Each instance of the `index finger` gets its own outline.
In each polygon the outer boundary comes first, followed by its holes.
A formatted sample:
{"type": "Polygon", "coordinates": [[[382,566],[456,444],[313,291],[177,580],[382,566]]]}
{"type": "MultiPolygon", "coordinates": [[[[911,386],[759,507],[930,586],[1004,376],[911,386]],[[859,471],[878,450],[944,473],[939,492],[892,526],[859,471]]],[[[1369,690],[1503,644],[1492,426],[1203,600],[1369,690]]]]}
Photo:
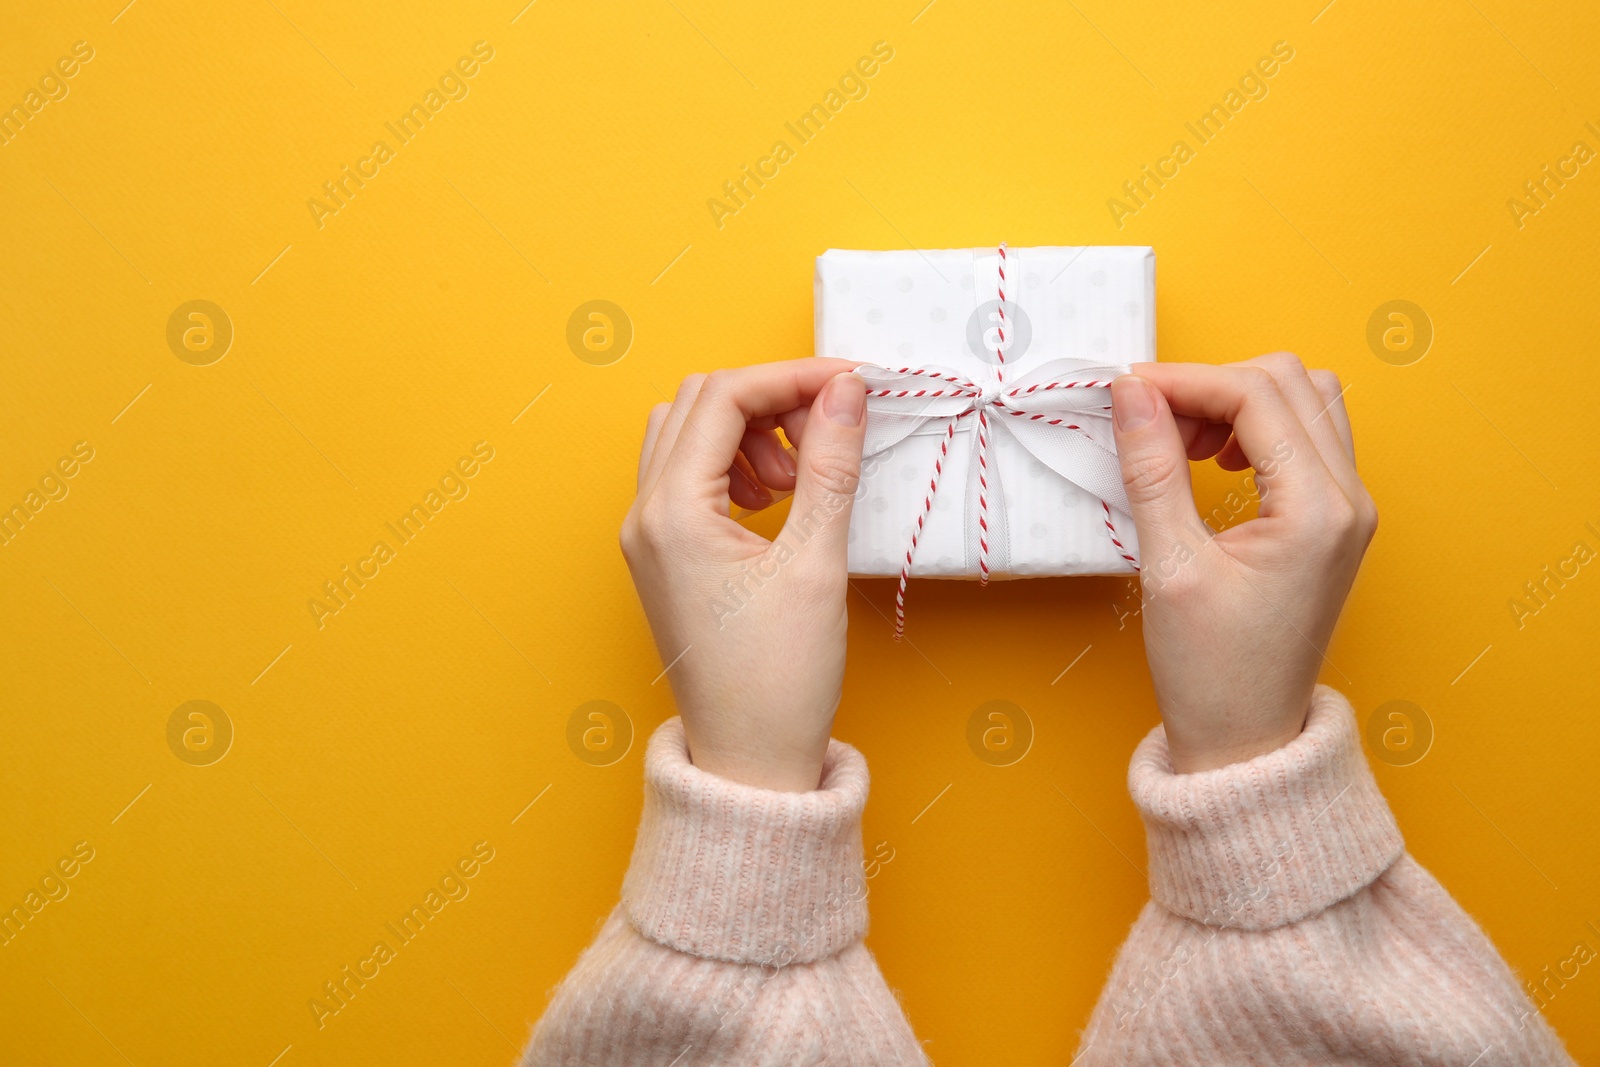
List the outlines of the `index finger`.
{"type": "Polygon", "coordinates": [[[680,488],[704,487],[726,476],[749,423],[765,416],[774,416],[810,404],[828,380],[857,366],[854,361],[815,357],[715,371],[705,381],[685,419],[661,478],[680,488]]]}
{"type": "Polygon", "coordinates": [[[1256,482],[1262,487],[1260,513],[1264,517],[1288,514],[1316,517],[1321,496],[1335,483],[1305,427],[1269,372],[1256,366],[1153,362],[1134,364],[1132,370],[1162,392],[1174,412],[1232,425],[1235,440],[1257,475],[1256,482]]]}

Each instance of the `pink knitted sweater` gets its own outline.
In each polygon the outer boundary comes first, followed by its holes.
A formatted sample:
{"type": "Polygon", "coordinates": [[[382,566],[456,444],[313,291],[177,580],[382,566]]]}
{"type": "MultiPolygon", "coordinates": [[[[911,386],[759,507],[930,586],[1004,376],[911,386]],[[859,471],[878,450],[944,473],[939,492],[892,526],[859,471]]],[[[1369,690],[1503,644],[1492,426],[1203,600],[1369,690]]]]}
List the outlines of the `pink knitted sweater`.
{"type": "MultiPolygon", "coordinates": [[[[1128,785],[1146,826],[1152,898],[1133,925],[1081,1040],[1075,1064],[1387,1064],[1492,1067],[1572,1063],[1479,927],[1409,854],[1362,753],[1349,704],[1338,692],[1319,686],[1305,731],[1290,745],[1242,764],[1186,776],[1173,773],[1160,727],[1144,739],[1133,756],[1128,785]]],[[[891,1065],[929,1062],[864,942],[867,914],[860,822],[869,782],[864,758],[848,744],[831,742],[819,790],[803,794],[767,791],[722,780],[690,764],[680,721],[674,718],[657,729],[647,749],[644,813],[620,903],[555,994],[524,1055],[531,1065],[891,1065]]]]}

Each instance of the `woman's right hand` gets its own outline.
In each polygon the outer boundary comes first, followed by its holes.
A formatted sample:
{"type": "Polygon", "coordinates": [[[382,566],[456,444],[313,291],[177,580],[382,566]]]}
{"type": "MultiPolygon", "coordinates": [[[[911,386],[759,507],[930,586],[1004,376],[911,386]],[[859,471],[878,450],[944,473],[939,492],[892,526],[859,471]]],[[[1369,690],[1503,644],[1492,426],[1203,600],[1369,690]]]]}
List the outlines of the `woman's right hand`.
{"type": "Polygon", "coordinates": [[[1222,767],[1274,750],[1296,737],[1303,728],[1331,634],[1377,523],[1376,508],[1356,472],[1351,431],[1338,379],[1330,370],[1307,370],[1294,355],[1279,353],[1229,365],[1141,363],[1112,384],[1116,443],[1140,546],[1143,626],[1146,652],[1175,772],[1185,773],[1222,767]],[[1188,462],[1213,457],[1227,470],[1253,468],[1260,495],[1259,517],[1215,533],[1199,516],[1194,502],[1188,462]]]}

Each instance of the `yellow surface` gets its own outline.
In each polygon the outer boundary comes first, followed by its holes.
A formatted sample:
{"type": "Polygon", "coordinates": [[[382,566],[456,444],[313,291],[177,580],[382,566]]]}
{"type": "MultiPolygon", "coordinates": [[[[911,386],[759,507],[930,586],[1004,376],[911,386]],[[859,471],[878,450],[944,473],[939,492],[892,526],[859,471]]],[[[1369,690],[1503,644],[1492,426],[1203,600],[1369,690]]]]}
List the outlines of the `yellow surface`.
{"type": "MultiPolygon", "coordinates": [[[[1420,762],[1377,769],[1415,853],[1481,921],[1524,976],[1552,975],[1547,1011],[1580,1058],[1600,1058],[1600,974],[1563,961],[1600,942],[1600,830],[1593,691],[1600,576],[1586,559],[1600,548],[1594,405],[1600,135],[1600,12],[1586,3],[1186,4],[716,4],[705,1],[408,4],[70,2],[12,6],[0,44],[0,102],[19,103],[82,40],[92,52],[2,147],[0,503],[39,507],[1,551],[6,742],[0,746],[0,902],[40,905],[0,951],[5,1063],[506,1063],[619,890],[639,805],[642,740],[673,708],[615,541],[646,411],[691,370],[810,353],[812,257],[824,249],[1136,242],[1157,249],[1162,358],[1224,361],[1285,347],[1341,373],[1382,527],[1323,672],[1368,716],[1392,699],[1420,706],[1434,735],[1420,762]],[[1423,308],[1435,336],[1420,363],[1408,353],[1368,347],[1368,318],[1391,299],[1423,308]],[[1203,145],[1187,129],[1282,41],[1292,54],[1216,136],[1203,145]],[[882,42],[892,51],[807,144],[785,131],[882,42]],[[623,308],[634,334],[620,361],[600,333],[570,349],[568,317],[595,299],[623,308]],[[431,890],[439,914],[381,964],[371,950],[431,890]],[[374,976],[320,1026],[310,1003],[348,965],[374,976]],[[569,748],[568,717],[597,699],[622,709],[607,724],[569,748]],[[773,175],[745,203],[707,206],[748,165],[773,175]],[[433,492],[439,512],[406,544],[386,528],[433,492]],[[407,143],[387,128],[436,88],[439,108],[407,143]],[[1121,192],[1148,165],[1178,171],[1140,205],[1121,192]],[[321,587],[350,566],[370,577],[338,611],[321,587]],[[1547,163],[1574,172],[1541,206],[1523,191],[1547,163]],[[1568,575],[1519,615],[1510,605],[1547,565],[1568,575]],[[233,326],[225,356],[219,317],[168,319],[193,300],[211,301],[233,326]],[[369,175],[341,205],[322,190],[350,167],[369,175]]],[[[1157,718],[1121,580],[917,585],[906,646],[890,641],[889,583],[858,582],[847,693],[836,731],[868,753],[875,779],[865,836],[878,851],[870,943],[938,1064],[1064,1064],[1143,892],[1141,831],[1122,784],[1130,748],[1157,718]],[[1021,762],[995,767],[968,748],[969,716],[995,699],[1025,708],[1036,736],[1021,762]]],[[[1199,481],[1205,509],[1238,510],[1240,477],[1210,470],[1199,481]]]]}

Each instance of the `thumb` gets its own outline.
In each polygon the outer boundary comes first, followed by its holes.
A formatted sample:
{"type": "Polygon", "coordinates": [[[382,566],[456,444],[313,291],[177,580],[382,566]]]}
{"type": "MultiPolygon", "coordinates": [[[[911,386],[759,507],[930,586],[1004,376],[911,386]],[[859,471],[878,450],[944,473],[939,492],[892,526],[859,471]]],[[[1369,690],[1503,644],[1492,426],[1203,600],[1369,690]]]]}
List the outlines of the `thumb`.
{"type": "Polygon", "coordinates": [[[1117,377],[1111,385],[1114,432],[1123,479],[1145,564],[1174,555],[1174,550],[1187,541],[1185,535],[1201,522],[1194,503],[1186,446],[1164,395],[1146,379],[1130,374],[1117,377]]]}
{"type": "Polygon", "coordinates": [[[841,574],[845,565],[847,537],[854,497],[860,476],[865,425],[865,385],[857,375],[848,372],[835,375],[824,386],[810,410],[800,444],[796,487],[783,535],[791,544],[823,559],[836,559],[841,574]]]}

